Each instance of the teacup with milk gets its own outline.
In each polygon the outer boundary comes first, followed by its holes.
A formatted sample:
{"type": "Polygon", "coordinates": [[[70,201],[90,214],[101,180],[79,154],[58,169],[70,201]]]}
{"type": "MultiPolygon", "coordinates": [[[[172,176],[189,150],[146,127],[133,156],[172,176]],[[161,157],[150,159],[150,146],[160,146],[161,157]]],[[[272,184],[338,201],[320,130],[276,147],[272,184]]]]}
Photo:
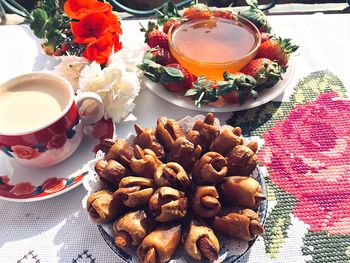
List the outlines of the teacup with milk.
{"type": "Polygon", "coordinates": [[[84,116],[79,116],[79,108],[85,100],[92,99],[96,101],[98,106],[98,112],[89,122],[96,122],[102,118],[104,111],[103,105],[100,97],[95,93],[83,93],[76,97],[72,88],[68,81],[59,76],[52,73],[37,72],[19,76],[0,85],[0,149],[8,156],[25,165],[36,167],[47,167],[58,163],[69,157],[77,148],[82,140],[83,134],[84,116]]]}

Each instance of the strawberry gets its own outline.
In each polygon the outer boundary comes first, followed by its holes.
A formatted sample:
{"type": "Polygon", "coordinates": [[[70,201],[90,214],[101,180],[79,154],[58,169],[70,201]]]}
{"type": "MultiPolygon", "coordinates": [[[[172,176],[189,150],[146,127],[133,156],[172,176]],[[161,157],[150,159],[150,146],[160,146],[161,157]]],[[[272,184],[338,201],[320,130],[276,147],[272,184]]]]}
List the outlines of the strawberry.
{"type": "Polygon", "coordinates": [[[198,3],[196,4],[191,6],[185,10],[182,16],[190,19],[203,18],[212,16],[212,12],[210,11],[209,7],[204,4],[198,3]]]}
{"type": "Polygon", "coordinates": [[[213,16],[218,17],[219,17],[232,20],[233,18],[233,13],[229,10],[216,10],[218,11],[213,11],[212,14],[213,16]]]}
{"type": "Polygon", "coordinates": [[[250,7],[250,8],[241,12],[239,12],[239,15],[247,19],[251,22],[258,28],[259,32],[268,32],[268,34],[271,30],[271,27],[264,12],[258,8],[258,4],[257,1],[247,1],[247,3],[250,7]]]}
{"type": "Polygon", "coordinates": [[[238,72],[233,74],[226,72],[224,74],[224,80],[217,83],[218,88],[219,86],[218,95],[223,97],[226,102],[231,103],[238,103],[243,104],[247,96],[252,95],[255,99],[258,94],[254,89],[256,82],[254,78],[241,72],[238,72]]]}
{"type": "Polygon", "coordinates": [[[167,34],[170,28],[177,20],[174,18],[170,18],[169,20],[164,23],[163,28],[163,32],[167,34]]]}
{"type": "Polygon", "coordinates": [[[163,32],[158,30],[154,30],[156,31],[153,31],[148,34],[148,42],[147,40],[148,45],[152,48],[158,46],[162,48],[169,49],[168,40],[168,35],[163,32]]]}
{"type": "Polygon", "coordinates": [[[263,43],[270,39],[270,34],[266,32],[262,32],[261,34],[260,32],[261,39],[261,43],[263,43]]]}
{"type": "Polygon", "coordinates": [[[289,58],[290,54],[296,51],[299,47],[299,46],[294,45],[291,43],[291,39],[284,39],[280,38],[276,39],[274,38],[266,41],[261,44],[258,50],[257,56],[255,57],[260,58],[268,58],[268,59],[277,61],[280,65],[285,66],[287,65],[289,58]]]}
{"type": "Polygon", "coordinates": [[[212,81],[207,79],[203,76],[199,76],[197,80],[193,82],[192,81],[192,86],[185,94],[185,96],[190,97],[194,102],[197,107],[201,107],[204,104],[206,104],[210,102],[214,102],[218,100],[217,90],[218,88],[215,82],[212,81]]]}
{"type": "Polygon", "coordinates": [[[269,59],[265,58],[257,58],[248,63],[241,71],[243,73],[251,76],[256,80],[257,84],[258,87],[259,85],[259,89],[262,89],[271,87],[277,83],[281,78],[282,80],[281,73],[285,72],[285,67],[281,67],[277,62],[274,62],[269,59]]]}
{"type": "Polygon", "coordinates": [[[166,68],[173,68],[177,69],[181,71],[183,75],[183,80],[174,82],[164,83],[163,83],[167,89],[171,92],[176,92],[186,90],[190,88],[192,84],[192,82],[196,81],[197,77],[192,74],[179,64],[175,63],[173,63],[167,65],[166,68]]]}
{"type": "Polygon", "coordinates": [[[146,43],[152,48],[158,46],[162,48],[169,49],[168,40],[167,34],[166,34],[163,32],[158,30],[158,25],[155,23],[151,21],[148,22],[148,27],[147,29],[140,24],[141,26],[141,32],[145,32],[145,43],[146,43]]]}
{"type": "Polygon", "coordinates": [[[148,58],[163,66],[165,66],[168,64],[177,63],[176,59],[174,58],[170,52],[166,49],[158,47],[154,48],[149,50],[150,54],[150,55],[148,58]]]}

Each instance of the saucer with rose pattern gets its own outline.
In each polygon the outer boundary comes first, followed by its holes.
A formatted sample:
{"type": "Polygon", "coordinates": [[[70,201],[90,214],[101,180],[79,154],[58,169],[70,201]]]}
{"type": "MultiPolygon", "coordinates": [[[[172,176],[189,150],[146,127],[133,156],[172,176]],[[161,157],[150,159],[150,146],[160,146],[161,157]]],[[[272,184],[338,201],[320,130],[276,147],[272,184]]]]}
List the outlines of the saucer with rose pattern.
{"type": "Polygon", "coordinates": [[[103,120],[95,124],[86,127],[83,139],[77,150],[66,160],[56,165],[45,168],[30,168],[17,163],[6,156],[7,155],[21,154],[14,151],[0,151],[0,200],[4,200],[18,202],[30,202],[44,200],[60,195],[73,189],[82,183],[84,177],[87,173],[86,163],[94,157],[100,143],[103,138],[111,138],[114,134],[114,123],[110,120],[103,120]]]}

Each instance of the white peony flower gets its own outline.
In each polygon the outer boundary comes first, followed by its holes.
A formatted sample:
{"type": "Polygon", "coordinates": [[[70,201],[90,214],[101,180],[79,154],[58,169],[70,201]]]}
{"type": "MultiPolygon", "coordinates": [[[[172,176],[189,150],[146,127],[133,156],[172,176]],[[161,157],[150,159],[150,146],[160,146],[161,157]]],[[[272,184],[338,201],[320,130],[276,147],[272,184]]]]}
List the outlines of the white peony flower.
{"type": "Polygon", "coordinates": [[[61,63],[55,67],[54,72],[63,77],[70,82],[70,83],[76,92],[79,87],[79,81],[80,73],[83,69],[86,66],[90,64],[90,63],[87,59],[83,57],[71,56],[63,56],[62,59],[61,63]]]}
{"type": "Polygon", "coordinates": [[[103,69],[101,67],[98,63],[94,62],[84,68],[80,74],[79,85],[81,93],[89,91],[96,92],[101,97],[105,107],[105,118],[112,118],[114,122],[118,122],[129,114],[135,107],[134,101],[140,90],[140,84],[139,79],[136,73],[131,71],[127,71],[127,68],[123,62],[119,61],[115,61],[103,69]]]}

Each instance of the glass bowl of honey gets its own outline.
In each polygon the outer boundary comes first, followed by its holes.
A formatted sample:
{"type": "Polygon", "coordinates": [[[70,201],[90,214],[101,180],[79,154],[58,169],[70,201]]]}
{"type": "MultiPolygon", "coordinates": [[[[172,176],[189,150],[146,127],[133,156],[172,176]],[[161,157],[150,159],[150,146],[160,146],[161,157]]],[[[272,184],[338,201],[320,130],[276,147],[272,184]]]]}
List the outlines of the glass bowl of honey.
{"type": "Polygon", "coordinates": [[[170,29],[168,33],[168,38],[170,50],[172,54],[181,65],[194,75],[198,76],[203,75],[212,80],[222,80],[224,71],[232,73],[237,72],[252,60],[255,56],[261,41],[260,33],[256,26],[245,18],[235,15],[233,19],[229,19],[218,17],[184,18],[175,23],[170,29]]]}

